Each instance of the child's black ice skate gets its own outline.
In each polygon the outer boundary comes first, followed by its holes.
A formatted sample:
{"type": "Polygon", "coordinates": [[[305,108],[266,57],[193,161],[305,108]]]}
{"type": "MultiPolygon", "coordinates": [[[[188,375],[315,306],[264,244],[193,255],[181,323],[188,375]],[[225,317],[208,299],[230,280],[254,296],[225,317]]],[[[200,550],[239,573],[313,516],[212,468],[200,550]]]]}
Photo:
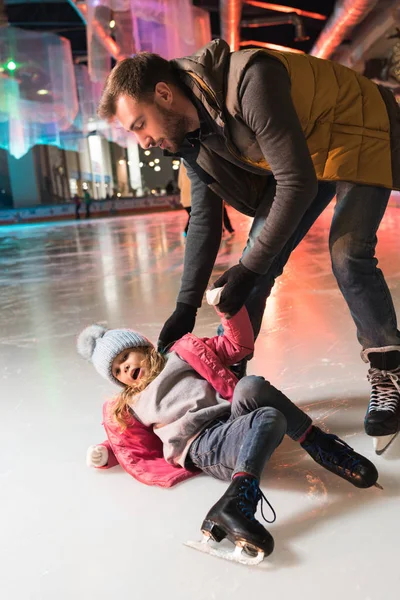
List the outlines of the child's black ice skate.
{"type": "Polygon", "coordinates": [[[356,452],[347,444],[336,435],[325,433],[317,427],[313,426],[306,438],[301,444],[308,454],[320,465],[359,488],[368,488],[375,485],[381,487],[377,483],[378,473],[376,468],[371,461],[356,452]]]}
{"type": "Polygon", "coordinates": [[[271,535],[254,517],[259,500],[263,498],[268,502],[262,493],[255,478],[247,476],[237,476],[232,481],[228,489],[216,504],[211,508],[202,524],[203,540],[199,542],[188,542],[187,545],[210,554],[247,565],[255,565],[262,561],[264,557],[272,553],[274,546],[274,541],[271,535]],[[214,547],[208,542],[220,542],[226,538],[235,545],[235,551],[225,550],[221,547],[214,547]]]}

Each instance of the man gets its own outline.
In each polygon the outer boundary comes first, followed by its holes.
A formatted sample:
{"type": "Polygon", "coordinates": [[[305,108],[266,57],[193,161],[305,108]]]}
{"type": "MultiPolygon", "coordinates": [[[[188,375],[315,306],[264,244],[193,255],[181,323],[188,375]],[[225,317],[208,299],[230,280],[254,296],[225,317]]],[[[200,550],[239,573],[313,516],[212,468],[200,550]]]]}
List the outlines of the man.
{"type": "Polygon", "coordinates": [[[239,211],[254,218],[246,248],[240,261],[215,282],[215,286],[225,286],[219,306],[222,312],[234,315],[245,302],[257,337],[267,297],[293,250],[336,193],[337,199],[329,240],[333,271],[355,322],[364,360],[370,363],[371,399],[365,421],[366,433],[375,436],[395,435],[399,428],[400,406],[400,338],[392,299],[375,257],[376,233],[386,208],[391,189],[400,189],[400,112],[392,93],[342,65],[308,56],[250,49],[232,53],[224,40],[215,40],[193,55],[168,62],[156,55],[140,54],[117,65],[108,77],[99,108],[99,116],[110,120],[116,117],[128,131],[132,131],[143,148],[158,146],[183,160],[191,182],[192,198],[192,218],[187,238],[182,281],[175,311],[165,324],[160,335],[160,345],[166,346],[193,328],[220,244],[222,225],[222,198],[239,211]]]}

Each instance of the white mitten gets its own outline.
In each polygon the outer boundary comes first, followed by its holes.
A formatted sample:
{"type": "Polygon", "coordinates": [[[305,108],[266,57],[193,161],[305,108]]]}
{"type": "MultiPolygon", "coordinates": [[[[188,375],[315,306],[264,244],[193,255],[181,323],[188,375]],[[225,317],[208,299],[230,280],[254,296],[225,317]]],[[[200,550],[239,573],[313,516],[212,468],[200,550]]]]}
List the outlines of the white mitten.
{"type": "Polygon", "coordinates": [[[219,304],[221,296],[223,289],[223,287],[220,287],[212,289],[206,291],[206,299],[208,303],[209,304],[214,306],[218,304],[219,304]]]}
{"type": "Polygon", "coordinates": [[[88,448],[86,458],[86,462],[88,467],[102,467],[106,465],[108,461],[108,450],[105,446],[101,445],[93,445],[88,448]]]}

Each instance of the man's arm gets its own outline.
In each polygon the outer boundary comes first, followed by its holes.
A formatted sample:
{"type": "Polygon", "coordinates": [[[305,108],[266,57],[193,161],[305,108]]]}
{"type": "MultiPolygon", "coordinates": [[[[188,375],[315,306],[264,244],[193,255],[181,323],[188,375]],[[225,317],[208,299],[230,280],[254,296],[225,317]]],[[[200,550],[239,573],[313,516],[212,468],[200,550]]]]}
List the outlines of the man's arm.
{"type": "Polygon", "coordinates": [[[187,237],[181,286],[175,310],[165,323],[159,335],[158,344],[158,349],[163,352],[172,343],[193,330],[195,323],[197,308],[201,306],[203,295],[208,283],[220,244],[222,232],[222,201],[215,193],[210,190],[205,182],[201,181],[198,175],[185,161],[185,165],[191,184],[191,197],[192,207],[187,237]]]}
{"type": "Polygon", "coordinates": [[[221,240],[222,230],[222,199],[215,194],[199,177],[191,167],[184,161],[185,166],[191,185],[191,210],[190,223],[186,241],[183,272],[180,289],[177,301],[196,307],[201,307],[203,295],[207,286],[216,258],[221,240]]]}
{"type": "Polygon", "coordinates": [[[245,122],[255,134],[262,153],[270,166],[277,183],[275,196],[270,212],[254,246],[241,261],[244,266],[253,272],[261,274],[267,271],[272,260],[281,250],[294,232],[317,193],[317,179],[305,137],[291,98],[290,79],[286,69],[277,59],[266,56],[258,58],[247,70],[240,87],[239,95],[241,99],[242,114],[245,122]]]}

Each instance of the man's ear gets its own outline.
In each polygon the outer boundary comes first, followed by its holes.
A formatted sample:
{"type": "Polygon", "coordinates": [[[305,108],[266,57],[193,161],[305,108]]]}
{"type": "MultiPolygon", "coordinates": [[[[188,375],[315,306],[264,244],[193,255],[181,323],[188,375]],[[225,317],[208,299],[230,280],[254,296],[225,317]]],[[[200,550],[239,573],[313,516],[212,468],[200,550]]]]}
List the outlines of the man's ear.
{"type": "Polygon", "coordinates": [[[163,82],[158,82],[155,87],[154,94],[155,94],[155,98],[162,102],[162,103],[171,104],[172,102],[173,97],[173,93],[171,88],[167,83],[163,82]]]}

